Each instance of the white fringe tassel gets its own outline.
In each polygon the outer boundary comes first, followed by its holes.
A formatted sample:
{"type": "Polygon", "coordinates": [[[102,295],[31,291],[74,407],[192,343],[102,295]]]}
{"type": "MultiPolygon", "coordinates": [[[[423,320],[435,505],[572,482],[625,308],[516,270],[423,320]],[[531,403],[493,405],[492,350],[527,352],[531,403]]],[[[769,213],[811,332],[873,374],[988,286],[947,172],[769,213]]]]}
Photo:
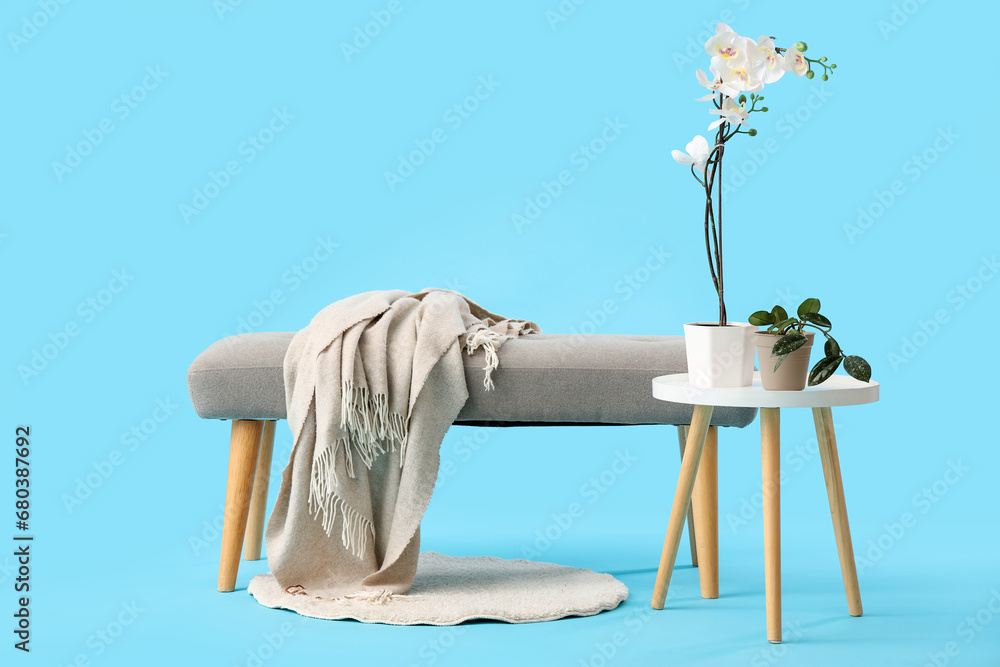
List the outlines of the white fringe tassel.
{"type": "MultiPolygon", "coordinates": [[[[398,445],[400,450],[400,468],[403,464],[408,434],[405,416],[389,412],[388,395],[379,393],[372,394],[367,387],[356,387],[352,381],[346,379],[342,384],[341,418],[340,426],[347,431],[347,437],[338,439],[313,459],[308,503],[313,518],[321,518],[323,528],[328,536],[332,533],[338,514],[341,518],[341,537],[343,545],[359,558],[363,557],[370,539],[374,540],[374,526],[371,522],[346,504],[336,493],[339,482],[337,471],[337,450],[344,452],[344,467],[351,478],[355,477],[354,456],[358,457],[369,471],[376,458],[388,451],[395,452],[398,445]]],[[[466,349],[470,355],[482,346],[486,358],[484,385],[486,391],[493,389],[492,372],[499,366],[498,347],[511,337],[484,327],[467,336],[466,349]]],[[[385,591],[377,594],[382,605],[391,598],[391,594],[385,591]]]]}
{"type": "Polygon", "coordinates": [[[499,365],[499,358],[497,352],[500,345],[512,336],[501,334],[484,327],[467,336],[466,349],[468,354],[472,355],[479,347],[483,347],[486,361],[484,382],[484,386],[487,392],[495,387],[491,377],[492,373],[499,365]]]}
{"type": "Polygon", "coordinates": [[[370,521],[345,503],[335,492],[338,481],[335,462],[335,454],[337,447],[344,446],[339,439],[334,447],[329,447],[314,459],[310,482],[309,499],[309,512],[315,518],[320,518],[324,530],[329,537],[332,533],[338,514],[341,519],[341,539],[343,546],[358,558],[363,557],[370,539],[374,540],[374,526],[370,521]]]}
{"type": "MultiPolygon", "coordinates": [[[[376,458],[387,451],[396,451],[397,444],[401,449],[401,461],[404,455],[408,432],[406,421],[402,415],[389,412],[388,399],[386,394],[373,394],[365,387],[355,387],[352,381],[343,381],[342,386],[341,421],[340,426],[348,431],[348,441],[353,445],[348,449],[360,456],[365,465],[369,469],[376,458]]],[[[348,458],[350,468],[349,474],[354,477],[351,453],[348,458]]]]}
{"type": "Polygon", "coordinates": [[[347,437],[340,438],[314,457],[311,471],[309,497],[309,508],[313,518],[321,518],[323,528],[327,535],[331,535],[339,514],[341,521],[341,539],[345,548],[358,558],[363,557],[370,539],[374,539],[374,526],[371,522],[346,504],[337,494],[339,484],[337,451],[343,451],[343,465],[351,479],[356,476],[355,456],[369,469],[380,455],[400,449],[400,468],[403,463],[408,435],[406,420],[402,415],[389,412],[387,394],[372,394],[366,387],[355,387],[352,381],[344,381],[342,385],[341,425],[347,432],[347,437]]]}

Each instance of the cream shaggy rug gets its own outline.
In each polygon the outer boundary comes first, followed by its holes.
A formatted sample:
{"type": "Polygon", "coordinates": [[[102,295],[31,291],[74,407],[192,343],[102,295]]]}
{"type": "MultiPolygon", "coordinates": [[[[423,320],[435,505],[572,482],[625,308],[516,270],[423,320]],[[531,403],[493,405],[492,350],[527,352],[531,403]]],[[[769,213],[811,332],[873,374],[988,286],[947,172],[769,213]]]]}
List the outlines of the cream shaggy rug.
{"type": "Polygon", "coordinates": [[[363,622],[399,625],[452,625],[474,619],[485,619],[519,623],[547,621],[569,616],[587,616],[615,608],[628,597],[628,588],[610,575],[547,563],[486,557],[453,557],[431,552],[422,552],[419,557],[414,583],[407,593],[344,597],[332,599],[311,597],[291,587],[286,591],[268,574],[255,577],[247,590],[266,607],[290,609],[304,616],[326,619],[352,619],[363,622]]]}

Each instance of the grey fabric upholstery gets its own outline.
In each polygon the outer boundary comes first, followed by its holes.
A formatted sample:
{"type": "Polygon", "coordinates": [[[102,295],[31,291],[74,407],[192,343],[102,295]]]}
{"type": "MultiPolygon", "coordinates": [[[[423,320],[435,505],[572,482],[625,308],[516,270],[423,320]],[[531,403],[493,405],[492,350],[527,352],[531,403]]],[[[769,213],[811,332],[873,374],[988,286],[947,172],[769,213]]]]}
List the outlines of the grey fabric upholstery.
{"type": "MultiPolygon", "coordinates": [[[[469,398],[455,423],[499,426],[577,424],[583,425],[670,424],[689,424],[693,406],[658,401],[651,396],[651,379],[656,376],[686,371],[684,340],[682,336],[650,336],[535,334],[506,341],[499,351],[500,365],[493,375],[495,389],[488,392],[483,388],[483,352],[464,356],[469,398]]],[[[286,415],[283,376],[283,358],[294,332],[262,332],[234,336],[217,341],[196,358],[188,370],[188,390],[196,412],[203,418],[234,419],[284,419],[286,415]]],[[[715,408],[712,421],[713,425],[744,427],[756,417],[755,408],[715,408]]]]}

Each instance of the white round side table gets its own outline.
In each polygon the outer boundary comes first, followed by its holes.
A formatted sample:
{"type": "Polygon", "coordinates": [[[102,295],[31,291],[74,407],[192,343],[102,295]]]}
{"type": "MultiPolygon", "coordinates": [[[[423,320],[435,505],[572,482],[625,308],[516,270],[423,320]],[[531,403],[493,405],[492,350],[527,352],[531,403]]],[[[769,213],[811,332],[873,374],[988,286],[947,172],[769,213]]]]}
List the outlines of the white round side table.
{"type": "MultiPolygon", "coordinates": [[[[717,482],[714,447],[708,463],[699,475],[699,470],[714,406],[755,407],[760,409],[762,450],[763,516],[765,539],[765,587],[768,642],[781,643],[780,495],[780,408],[812,407],[820,453],[850,616],[862,616],[862,609],[832,417],[831,407],[873,403],[879,399],[879,384],[873,381],[865,383],[843,375],[834,375],[820,385],[799,391],[767,391],[761,387],[759,372],[755,372],[752,386],[731,388],[703,388],[691,385],[687,374],[664,375],[652,379],[652,395],[659,400],[695,405],[689,431],[652,599],[652,608],[663,608],[693,490],[698,480],[699,500],[717,509],[717,482]]],[[[708,565],[708,572],[717,577],[717,510],[710,526],[716,537],[708,540],[714,553],[704,560],[699,551],[699,569],[708,565]]]]}

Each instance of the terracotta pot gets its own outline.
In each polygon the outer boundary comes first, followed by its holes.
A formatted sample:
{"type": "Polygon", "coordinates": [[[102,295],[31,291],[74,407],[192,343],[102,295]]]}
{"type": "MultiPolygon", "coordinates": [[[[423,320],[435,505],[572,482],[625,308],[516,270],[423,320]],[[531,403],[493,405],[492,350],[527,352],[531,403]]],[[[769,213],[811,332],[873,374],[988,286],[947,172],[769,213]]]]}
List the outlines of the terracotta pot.
{"type": "Polygon", "coordinates": [[[761,383],[765,390],[784,391],[799,391],[805,388],[808,376],[810,355],[814,337],[814,332],[804,331],[807,340],[804,345],[788,355],[781,364],[777,371],[773,369],[779,358],[771,356],[773,345],[784,336],[759,332],[753,334],[759,360],[761,383]]]}
{"type": "Polygon", "coordinates": [[[689,377],[692,385],[700,388],[721,387],[738,387],[752,385],[754,354],[753,337],[756,327],[744,322],[729,322],[725,327],[720,327],[717,322],[697,322],[684,325],[685,343],[689,377]]]}

